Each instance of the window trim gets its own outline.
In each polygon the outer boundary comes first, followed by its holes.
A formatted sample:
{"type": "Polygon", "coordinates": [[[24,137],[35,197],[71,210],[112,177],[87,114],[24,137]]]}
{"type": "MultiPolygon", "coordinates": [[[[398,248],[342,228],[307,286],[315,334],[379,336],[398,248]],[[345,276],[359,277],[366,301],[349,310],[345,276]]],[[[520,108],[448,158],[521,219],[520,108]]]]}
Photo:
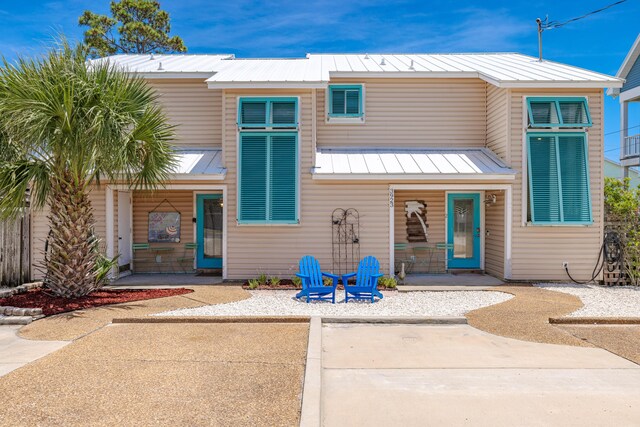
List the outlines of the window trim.
{"type": "Polygon", "coordinates": [[[593,125],[591,119],[587,97],[526,97],[526,101],[528,124],[528,128],[581,128],[590,127],[593,125]],[[564,124],[560,107],[560,102],[581,102],[584,106],[587,122],[583,123],[572,123],[564,124]],[[555,107],[559,123],[535,123],[533,119],[533,112],[531,106],[531,102],[551,102],[555,107]]]}
{"type": "MultiPolygon", "coordinates": [[[[591,194],[590,177],[590,169],[588,147],[588,134],[585,132],[526,132],[527,178],[527,187],[528,193],[526,199],[529,208],[531,212],[531,218],[527,218],[526,224],[533,226],[588,226],[593,224],[593,210],[591,194]],[[530,140],[533,137],[551,137],[558,138],[565,136],[579,136],[583,138],[586,167],[587,201],[589,209],[589,221],[538,221],[534,220],[534,206],[532,200],[533,194],[531,170],[531,163],[530,140]]],[[[556,139],[556,157],[558,178],[561,215],[563,216],[562,182],[558,142],[556,139]]]]}
{"type": "Polygon", "coordinates": [[[349,124],[364,123],[365,117],[365,89],[364,84],[345,83],[347,84],[331,84],[327,87],[326,96],[326,119],[327,123],[344,123],[349,124]],[[357,89],[359,93],[359,114],[335,113],[332,112],[333,91],[335,89],[343,89],[347,90],[352,89],[357,89]]]}
{"type": "Polygon", "coordinates": [[[238,107],[236,124],[239,129],[297,129],[299,126],[299,97],[266,97],[244,96],[238,97],[238,107]],[[242,106],[244,102],[266,102],[266,115],[268,123],[254,124],[245,124],[241,122],[242,118],[242,106]],[[292,102],[295,104],[294,111],[294,123],[286,124],[276,124],[272,123],[273,119],[272,112],[272,102],[292,102]]]}
{"type": "MultiPolygon", "coordinates": [[[[237,152],[237,180],[236,223],[240,226],[299,226],[301,222],[300,219],[300,182],[301,178],[300,173],[300,133],[296,130],[286,130],[271,132],[266,132],[258,130],[238,131],[237,152]],[[269,137],[276,135],[282,135],[285,134],[294,134],[296,139],[295,150],[295,155],[296,175],[294,195],[295,199],[295,212],[296,218],[293,220],[241,220],[241,194],[242,190],[241,181],[242,174],[241,161],[242,150],[241,152],[242,135],[259,135],[269,137]]],[[[269,171],[270,161],[270,154],[271,150],[270,143],[267,144],[267,161],[266,170],[269,171]]],[[[267,183],[266,190],[267,206],[266,213],[269,214],[269,197],[270,187],[267,183]]]]}

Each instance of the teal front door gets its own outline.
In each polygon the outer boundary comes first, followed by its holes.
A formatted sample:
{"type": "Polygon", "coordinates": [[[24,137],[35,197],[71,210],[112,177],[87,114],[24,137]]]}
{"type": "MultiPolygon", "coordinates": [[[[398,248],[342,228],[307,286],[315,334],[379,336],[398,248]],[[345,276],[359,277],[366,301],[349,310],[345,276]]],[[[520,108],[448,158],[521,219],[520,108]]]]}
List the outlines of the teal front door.
{"type": "Polygon", "coordinates": [[[223,224],[223,202],[221,194],[197,194],[196,199],[196,268],[201,269],[215,269],[222,268],[223,224]]]}
{"type": "Polygon", "coordinates": [[[448,213],[447,240],[448,244],[448,269],[480,269],[480,252],[481,248],[480,241],[480,193],[467,193],[463,194],[451,193],[448,197],[447,205],[448,213]]]}

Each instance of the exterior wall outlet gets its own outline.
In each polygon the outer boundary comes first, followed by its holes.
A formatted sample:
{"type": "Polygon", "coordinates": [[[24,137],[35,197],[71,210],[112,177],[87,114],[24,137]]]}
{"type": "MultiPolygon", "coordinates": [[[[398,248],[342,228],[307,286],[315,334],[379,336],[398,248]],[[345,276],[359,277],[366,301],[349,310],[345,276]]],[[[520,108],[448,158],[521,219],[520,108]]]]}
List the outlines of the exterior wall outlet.
{"type": "Polygon", "coordinates": [[[569,263],[566,261],[565,260],[562,264],[563,268],[566,269],[569,267],[569,263]]]}

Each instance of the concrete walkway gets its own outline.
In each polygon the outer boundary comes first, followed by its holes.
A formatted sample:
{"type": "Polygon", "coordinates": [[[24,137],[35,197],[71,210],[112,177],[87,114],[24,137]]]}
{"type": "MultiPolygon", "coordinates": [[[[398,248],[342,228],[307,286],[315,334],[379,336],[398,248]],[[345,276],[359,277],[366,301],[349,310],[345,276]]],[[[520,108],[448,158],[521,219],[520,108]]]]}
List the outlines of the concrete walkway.
{"type": "Polygon", "coordinates": [[[70,343],[67,341],[32,341],[21,338],[17,335],[17,331],[21,328],[21,325],[7,325],[5,326],[0,326],[0,377],[4,375],[63,347],[70,343]]]}
{"type": "Polygon", "coordinates": [[[640,417],[640,404],[632,398],[640,383],[640,366],[600,349],[525,342],[492,335],[465,325],[430,326],[414,325],[351,325],[327,324],[322,327],[322,388],[322,426],[366,425],[371,426],[400,425],[404,426],[441,425],[506,426],[541,425],[608,425],[625,426],[636,425],[640,417]]]}
{"type": "Polygon", "coordinates": [[[139,288],[140,287],[145,288],[158,286],[167,287],[181,287],[199,285],[208,285],[221,284],[223,280],[221,276],[198,276],[194,274],[133,274],[121,278],[112,283],[111,287],[139,288]]]}

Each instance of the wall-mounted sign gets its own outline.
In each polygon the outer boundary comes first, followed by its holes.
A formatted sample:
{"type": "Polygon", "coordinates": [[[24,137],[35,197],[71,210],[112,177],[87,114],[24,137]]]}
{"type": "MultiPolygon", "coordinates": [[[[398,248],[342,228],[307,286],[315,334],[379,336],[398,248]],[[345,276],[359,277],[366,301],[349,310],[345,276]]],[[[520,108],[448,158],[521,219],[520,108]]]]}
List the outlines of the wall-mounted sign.
{"type": "Polygon", "coordinates": [[[426,203],[422,200],[411,200],[405,202],[405,210],[407,218],[406,220],[407,240],[409,242],[428,242],[428,236],[427,209],[426,203]]]}
{"type": "Polygon", "coordinates": [[[162,212],[154,211],[149,213],[148,218],[149,229],[148,230],[148,242],[153,243],[176,243],[180,242],[180,222],[181,216],[179,212],[162,212]]]}

